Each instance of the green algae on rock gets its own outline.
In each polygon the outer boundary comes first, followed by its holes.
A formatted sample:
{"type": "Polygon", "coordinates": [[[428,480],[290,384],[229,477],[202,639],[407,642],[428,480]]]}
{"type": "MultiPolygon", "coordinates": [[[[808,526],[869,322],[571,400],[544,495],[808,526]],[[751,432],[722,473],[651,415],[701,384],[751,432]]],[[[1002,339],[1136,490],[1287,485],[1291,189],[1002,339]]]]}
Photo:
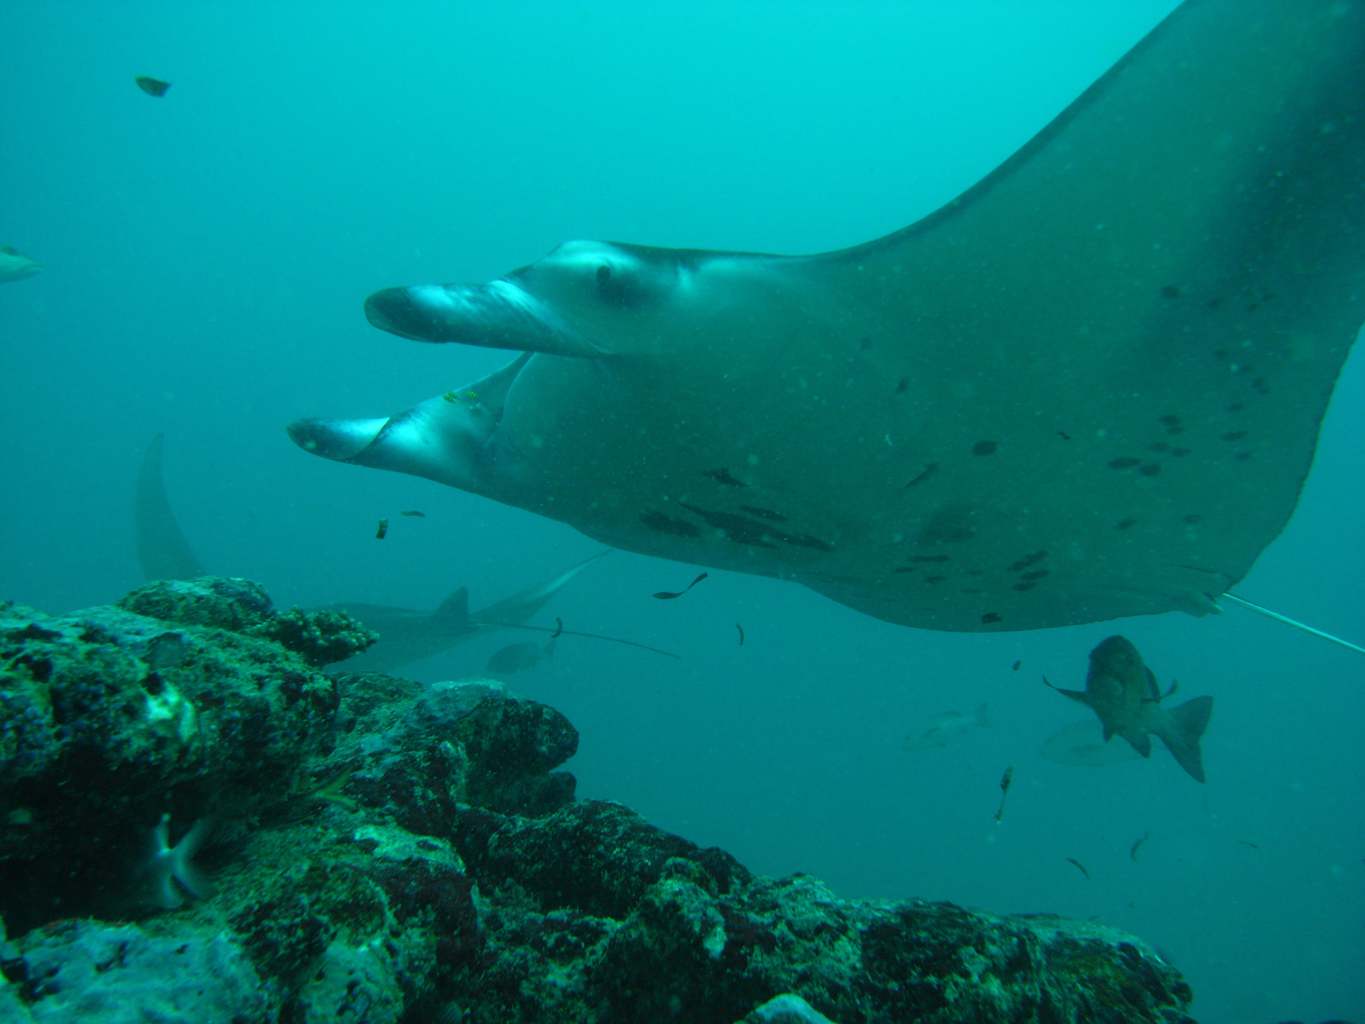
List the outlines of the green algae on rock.
{"type": "Polygon", "coordinates": [[[276,614],[263,590],[247,581],[203,579],[141,588],[116,606],[52,617],[13,606],[0,607],[0,800],[0,913],[15,935],[0,955],[0,1003],[21,1021],[56,1020],[85,992],[109,1009],[81,1018],[110,1024],[165,1010],[169,998],[227,1019],[326,1022],[604,1022],[674,1019],[696,1024],[850,1024],[868,1021],[1184,1022],[1191,994],[1174,968],[1136,938],[1107,928],[1049,917],[993,916],[938,902],[845,900],[808,875],[777,879],[754,875],[732,857],[656,828],[621,804],[575,800],[573,776],[560,767],[578,748],[577,730],[553,708],[514,697],[493,680],[424,685],[379,674],[323,675],[316,665],[353,638],[349,623],[276,614]],[[211,815],[215,823],[197,867],[213,875],[213,896],[131,924],[89,920],[126,911],[101,895],[130,884],[116,865],[138,855],[150,827],[168,810],[181,831],[211,815]],[[182,960],[210,973],[197,995],[176,988],[182,960]],[[102,972],[85,968],[95,945],[109,953],[102,972]]]}

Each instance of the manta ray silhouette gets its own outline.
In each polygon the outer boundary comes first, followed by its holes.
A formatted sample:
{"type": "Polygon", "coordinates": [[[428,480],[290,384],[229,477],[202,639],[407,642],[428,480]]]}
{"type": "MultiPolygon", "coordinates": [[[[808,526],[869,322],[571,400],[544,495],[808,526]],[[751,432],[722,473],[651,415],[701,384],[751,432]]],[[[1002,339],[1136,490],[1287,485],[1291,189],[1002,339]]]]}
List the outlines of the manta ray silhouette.
{"type": "Polygon", "coordinates": [[[1003,165],[942,209],[893,235],[843,251],[795,257],[574,241],[490,283],[382,289],[364,304],[371,324],[406,338],[518,350],[502,370],[386,419],[302,419],[288,429],[303,449],[339,461],[419,475],[565,522],[609,545],[707,566],[792,579],[857,610],[900,624],[964,631],[1040,628],[1175,610],[1206,614],[1288,522],[1309,467],[1331,390],[1365,313],[1365,5],[1319,0],[1190,0],[1003,165]]]}

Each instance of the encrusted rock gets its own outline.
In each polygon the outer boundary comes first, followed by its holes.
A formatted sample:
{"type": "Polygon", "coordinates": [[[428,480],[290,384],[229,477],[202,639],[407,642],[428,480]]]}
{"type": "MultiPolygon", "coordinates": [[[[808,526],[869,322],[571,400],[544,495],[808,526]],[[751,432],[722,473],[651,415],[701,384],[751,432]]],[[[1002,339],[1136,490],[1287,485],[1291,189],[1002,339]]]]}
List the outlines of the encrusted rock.
{"type": "Polygon", "coordinates": [[[322,675],[315,666],[363,635],[317,613],[276,615],[263,591],[247,581],[205,579],[142,588],[116,606],[56,617],[0,606],[0,909],[17,939],[0,942],[0,1016],[18,1021],[184,1019],[201,1020],[594,1022],[676,1020],[697,1024],[848,1024],[872,1021],[1023,1021],[1179,1024],[1191,994],[1175,970],[1138,939],[1098,926],[1045,917],[995,917],[943,903],[843,900],[812,877],[756,877],[727,854],[659,830],[620,804],[573,799],[573,777],[559,766],[577,750],[577,731],[554,709],[510,696],[500,682],[476,680],[426,686],[375,674],[322,675]],[[151,916],[125,868],[153,873],[172,912],[151,916]],[[140,913],[137,925],[71,918],[140,913]]]}

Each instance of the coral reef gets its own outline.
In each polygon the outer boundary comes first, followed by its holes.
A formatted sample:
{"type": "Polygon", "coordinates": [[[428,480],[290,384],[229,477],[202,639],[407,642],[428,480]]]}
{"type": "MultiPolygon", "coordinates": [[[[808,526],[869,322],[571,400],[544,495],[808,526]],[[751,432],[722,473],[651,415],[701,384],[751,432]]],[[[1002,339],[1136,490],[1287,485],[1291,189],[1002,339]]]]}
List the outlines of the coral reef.
{"type": "Polygon", "coordinates": [[[116,605],[55,617],[12,605],[0,608],[0,917],[0,1018],[19,1021],[231,1020],[245,1022],[585,1022],[676,1020],[697,1024],[901,1021],[1182,1022],[1192,995],[1174,968],[1136,938],[1102,927],[1048,917],[992,916],[943,903],[842,900],[812,877],[756,877],[729,855],[662,831],[619,804],[575,799],[573,776],[559,768],[577,749],[578,733],[560,713],[481,680],[426,686],[378,674],[326,675],[320,665],[368,643],[366,630],[343,616],[274,611],[263,590],[243,580],[203,579],[142,587],[116,605]]]}

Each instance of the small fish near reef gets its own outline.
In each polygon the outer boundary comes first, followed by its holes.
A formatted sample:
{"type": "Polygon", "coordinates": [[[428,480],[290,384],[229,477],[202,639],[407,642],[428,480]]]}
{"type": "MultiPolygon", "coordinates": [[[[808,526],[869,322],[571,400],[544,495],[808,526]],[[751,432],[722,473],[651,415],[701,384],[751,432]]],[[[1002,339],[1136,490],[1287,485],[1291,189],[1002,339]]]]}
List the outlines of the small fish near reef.
{"type": "Polygon", "coordinates": [[[983,704],[970,714],[954,710],[945,711],[931,718],[920,732],[906,737],[902,746],[905,751],[914,752],[945,748],[978,729],[988,727],[990,723],[987,706],[983,704]]]}
{"type": "Polygon", "coordinates": [[[1111,636],[1092,649],[1085,691],[1057,688],[1044,677],[1045,684],[1069,698],[1089,706],[1099,718],[1106,744],[1114,734],[1121,736],[1145,759],[1151,752],[1151,735],[1160,738],[1183,769],[1198,782],[1206,781],[1199,742],[1209,723],[1213,702],[1211,697],[1197,697],[1169,710],[1162,701],[1176,691],[1174,684],[1164,696],[1160,691],[1154,675],[1144,663],[1135,646],[1123,636],[1111,636]]]}
{"type": "Polygon", "coordinates": [[[157,98],[164,97],[172,83],[149,76],[136,76],[134,80],[136,85],[147,95],[157,98]]]}
{"type": "Polygon", "coordinates": [[[662,591],[653,593],[652,597],[661,600],[673,600],[681,597],[687,593],[694,587],[708,577],[709,573],[703,572],[698,575],[681,591],[662,591]]]}
{"type": "Polygon", "coordinates": [[[996,812],[994,816],[994,821],[998,824],[1002,820],[1005,807],[1005,802],[1013,780],[1013,766],[1008,766],[1003,773],[999,785],[1001,792],[1000,801],[996,812]]]}

